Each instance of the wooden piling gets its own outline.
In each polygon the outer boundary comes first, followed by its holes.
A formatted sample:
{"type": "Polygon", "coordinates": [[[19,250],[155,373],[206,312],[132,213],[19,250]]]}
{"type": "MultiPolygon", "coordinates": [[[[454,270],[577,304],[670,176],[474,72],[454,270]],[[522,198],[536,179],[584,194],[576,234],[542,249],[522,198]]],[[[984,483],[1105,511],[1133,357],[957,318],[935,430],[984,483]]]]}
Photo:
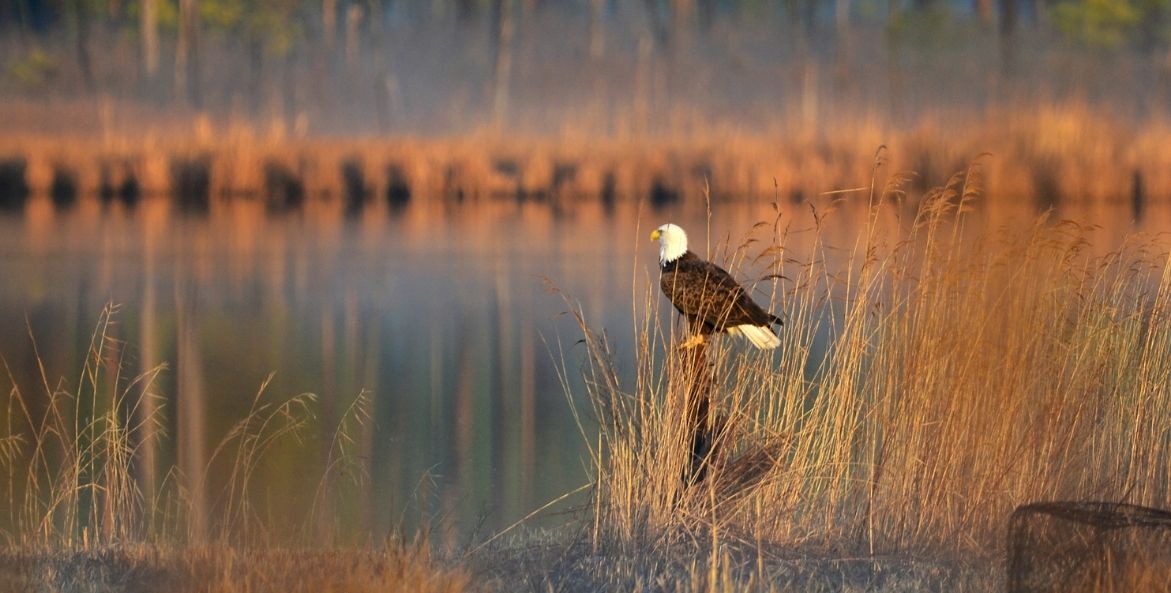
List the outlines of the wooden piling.
{"type": "Polygon", "coordinates": [[[681,354],[686,387],[685,394],[684,421],[689,433],[690,455],[688,468],[683,477],[685,486],[693,486],[702,482],[708,475],[716,458],[718,428],[711,418],[711,394],[713,382],[713,366],[708,357],[709,339],[685,350],[681,354]]]}
{"type": "Polygon", "coordinates": [[[684,386],[684,423],[690,455],[682,478],[685,489],[710,481],[718,496],[723,500],[731,500],[743,495],[762,483],[777,464],[781,462],[789,445],[789,439],[783,436],[758,439],[749,446],[728,447],[730,425],[728,417],[713,412],[711,403],[715,381],[715,366],[709,357],[709,347],[714,336],[708,335],[703,343],[680,351],[680,385],[684,386]],[[731,452],[737,449],[741,449],[734,458],[731,452]]]}

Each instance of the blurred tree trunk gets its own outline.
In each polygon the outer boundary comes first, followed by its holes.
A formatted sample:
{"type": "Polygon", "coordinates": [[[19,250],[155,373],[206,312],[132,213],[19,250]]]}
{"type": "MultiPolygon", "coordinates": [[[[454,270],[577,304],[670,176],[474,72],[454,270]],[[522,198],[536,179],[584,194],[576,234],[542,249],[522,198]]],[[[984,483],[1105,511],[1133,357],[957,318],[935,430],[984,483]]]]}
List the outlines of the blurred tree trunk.
{"type": "Polygon", "coordinates": [[[148,85],[152,85],[158,71],[159,62],[158,47],[158,23],[157,0],[142,0],[140,20],[142,47],[142,70],[148,85]]]}
{"type": "MultiPolygon", "coordinates": [[[[903,35],[885,35],[888,55],[886,60],[887,68],[887,74],[885,80],[888,86],[888,109],[889,117],[895,122],[900,121],[900,114],[904,104],[904,86],[903,82],[904,74],[901,65],[903,50],[903,35]]],[[[893,30],[900,17],[900,6],[898,0],[888,0],[888,29],[893,30]]]]}
{"type": "Polygon", "coordinates": [[[817,14],[819,3],[817,0],[805,0],[801,2],[801,19],[804,39],[803,43],[813,39],[817,38],[817,14]]]}
{"type": "Polygon", "coordinates": [[[331,54],[335,44],[336,20],[337,9],[336,0],[323,0],[322,9],[322,30],[325,47],[331,54]]]}
{"type": "Polygon", "coordinates": [[[786,9],[786,13],[791,26],[802,34],[811,33],[813,29],[812,25],[816,11],[816,0],[785,0],[784,4],[786,9]]]}
{"type": "Polygon", "coordinates": [[[803,60],[801,106],[802,120],[806,133],[813,133],[818,129],[820,96],[819,71],[817,58],[808,56],[803,60]]]}
{"type": "Polygon", "coordinates": [[[512,10],[512,0],[494,0],[492,7],[492,37],[495,54],[493,85],[493,115],[494,125],[498,128],[503,127],[506,123],[508,112],[508,104],[510,99],[509,86],[512,59],[511,50],[514,28],[512,10]]]}
{"type": "Polygon", "coordinates": [[[592,58],[599,58],[604,54],[605,48],[605,34],[603,16],[605,0],[590,0],[590,54],[592,58]]]}
{"type": "Polygon", "coordinates": [[[471,21],[475,13],[475,5],[474,0],[455,0],[456,5],[457,19],[460,23],[466,24],[471,21]]]}
{"type": "Polygon", "coordinates": [[[854,81],[851,75],[853,55],[853,40],[850,35],[850,0],[835,0],[835,12],[834,81],[835,91],[832,95],[837,99],[849,99],[854,91],[854,81]]]}
{"type": "Polygon", "coordinates": [[[660,13],[658,2],[657,0],[644,0],[644,4],[646,8],[651,30],[653,34],[654,40],[656,47],[663,47],[668,44],[670,32],[667,24],[660,13]]]}
{"type": "Polygon", "coordinates": [[[1034,28],[1040,28],[1044,26],[1048,23],[1048,15],[1049,7],[1048,0],[1034,0],[1033,6],[1034,8],[1034,13],[1033,24],[1034,28]]]}
{"type": "Polygon", "coordinates": [[[198,33],[199,29],[198,0],[179,0],[180,18],[176,51],[175,78],[175,93],[177,97],[194,107],[199,108],[201,102],[198,61],[198,33]]]}
{"type": "Polygon", "coordinates": [[[992,0],[976,0],[975,4],[975,9],[982,27],[990,28],[994,22],[994,13],[992,0]]]}
{"type": "Polygon", "coordinates": [[[346,36],[345,43],[346,63],[347,67],[352,71],[356,69],[359,61],[360,53],[359,54],[360,44],[361,26],[365,16],[365,12],[362,6],[358,4],[353,4],[348,7],[346,13],[346,36]]]}
{"type": "Polygon", "coordinates": [[[1017,25],[1019,5],[1017,0],[1000,0],[1000,32],[1001,36],[1011,36],[1015,31],[1017,25]]]}
{"type": "Polygon", "coordinates": [[[671,0],[671,6],[673,14],[673,22],[677,36],[684,34],[686,28],[692,20],[696,10],[696,4],[695,0],[671,0]]]}
{"type": "Polygon", "coordinates": [[[263,47],[263,41],[256,35],[249,35],[246,43],[249,60],[249,75],[247,83],[247,99],[250,112],[253,116],[257,116],[260,112],[262,106],[265,74],[263,47]]]}
{"type": "Polygon", "coordinates": [[[709,33],[715,22],[716,14],[718,6],[717,0],[698,0],[697,5],[697,20],[700,31],[704,33],[709,33]]]}
{"type": "Polygon", "coordinates": [[[1016,50],[1015,33],[1017,26],[1019,5],[1017,0],[1000,0],[1000,14],[999,33],[1001,57],[1001,74],[1006,78],[1010,77],[1015,67],[1016,57],[1016,50]]]}
{"type": "Polygon", "coordinates": [[[394,4],[389,0],[385,0],[377,5],[372,23],[370,44],[373,48],[370,55],[372,70],[375,74],[370,81],[373,87],[379,132],[384,134],[390,131],[393,123],[397,98],[397,82],[392,69],[392,49],[388,41],[388,19],[394,4]]]}
{"type": "Polygon", "coordinates": [[[174,85],[175,97],[180,100],[185,100],[187,93],[187,68],[190,50],[189,30],[186,24],[190,11],[190,0],[180,0],[180,22],[178,27],[176,45],[174,77],[174,85]]]}
{"type": "Polygon", "coordinates": [[[94,78],[89,47],[90,16],[86,0],[74,0],[74,6],[77,25],[76,47],[78,62],[85,90],[91,93],[94,89],[94,78]]]}

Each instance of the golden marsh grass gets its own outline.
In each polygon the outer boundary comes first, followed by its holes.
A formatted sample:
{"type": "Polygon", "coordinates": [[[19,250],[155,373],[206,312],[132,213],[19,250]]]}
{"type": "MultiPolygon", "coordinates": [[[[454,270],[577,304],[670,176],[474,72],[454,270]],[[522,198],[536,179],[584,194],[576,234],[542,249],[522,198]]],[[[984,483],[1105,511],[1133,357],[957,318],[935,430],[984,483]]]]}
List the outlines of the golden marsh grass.
{"type": "MultiPolygon", "coordinates": [[[[969,554],[992,559],[1003,553],[1008,516],[1017,505],[1042,500],[1103,500],[1166,508],[1171,502],[1171,378],[1167,371],[1171,348],[1171,267],[1163,243],[1134,236],[1109,251],[1090,248],[1092,230],[1072,222],[1042,219],[1017,230],[989,228],[968,210],[980,207],[977,170],[928,193],[917,210],[899,209],[897,187],[871,189],[869,223],[852,245],[817,243],[812,253],[794,253],[786,247],[795,230],[781,217],[761,223],[744,242],[716,249],[730,266],[760,269],[771,278],[757,285],[757,298],[784,312],[783,344],[773,356],[720,343],[711,359],[717,379],[712,403],[723,454],[714,460],[715,476],[689,489],[681,479],[690,454],[690,429],[681,421],[684,395],[695,375],[672,346],[680,339],[658,312],[663,303],[652,279],[638,305],[637,379],[631,384],[620,382],[606,340],[578,315],[587,336],[589,393],[601,426],[590,447],[596,479],[594,541],[615,537],[654,546],[682,538],[716,551],[722,542],[792,546],[857,554],[969,554]],[[829,251],[849,253],[844,269],[830,269],[829,251]]],[[[834,225],[832,206],[818,217],[818,227],[834,225]]]]}

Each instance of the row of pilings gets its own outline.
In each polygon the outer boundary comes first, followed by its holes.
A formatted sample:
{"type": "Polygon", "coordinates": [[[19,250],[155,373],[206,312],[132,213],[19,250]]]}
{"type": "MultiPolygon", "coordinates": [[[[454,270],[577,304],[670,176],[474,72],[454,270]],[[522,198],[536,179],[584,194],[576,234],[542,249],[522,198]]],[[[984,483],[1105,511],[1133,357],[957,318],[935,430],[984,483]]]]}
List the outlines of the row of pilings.
{"type": "Polygon", "coordinates": [[[776,186],[764,163],[713,157],[703,152],[626,155],[510,154],[505,151],[461,151],[441,154],[433,150],[398,150],[382,148],[282,147],[238,149],[228,148],[193,151],[137,150],[132,149],[80,151],[53,149],[0,151],[0,210],[18,210],[33,195],[48,195],[59,208],[67,208],[82,197],[95,196],[106,202],[119,202],[132,206],[145,197],[166,196],[187,211],[206,210],[214,199],[261,198],[271,209],[293,209],[320,197],[341,198],[347,211],[358,212],[375,200],[383,200],[392,208],[401,208],[415,199],[476,199],[486,197],[509,197],[527,200],[551,200],[566,196],[591,196],[606,201],[641,200],[658,209],[710,191],[747,194],[774,190],[776,186]]]}
{"type": "Polygon", "coordinates": [[[164,196],[186,211],[205,211],[214,199],[261,198],[272,210],[292,210],[319,198],[341,199],[347,212],[357,213],[376,201],[384,201],[392,210],[421,199],[465,200],[492,197],[553,201],[586,196],[611,203],[622,200],[644,203],[654,208],[741,196],[765,196],[772,200],[796,203],[873,183],[876,193],[889,194],[887,182],[896,173],[908,173],[913,187],[903,187],[911,197],[947,183],[953,174],[973,171],[973,162],[979,161],[979,187],[986,196],[1026,199],[1043,211],[1069,200],[1124,201],[1140,219],[1147,204],[1171,199],[1171,170],[1146,162],[1100,169],[1091,178],[1074,174],[1087,168],[1083,163],[991,155],[974,160],[955,151],[945,160],[926,147],[884,151],[881,175],[873,176],[876,160],[873,146],[838,147],[753,141],[692,143],[559,143],[451,140],[246,142],[204,143],[114,142],[0,138],[0,210],[19,210],[31,196],[46,195],[61,209],[89,196],[132,206],[145,197],[164,196]]]}

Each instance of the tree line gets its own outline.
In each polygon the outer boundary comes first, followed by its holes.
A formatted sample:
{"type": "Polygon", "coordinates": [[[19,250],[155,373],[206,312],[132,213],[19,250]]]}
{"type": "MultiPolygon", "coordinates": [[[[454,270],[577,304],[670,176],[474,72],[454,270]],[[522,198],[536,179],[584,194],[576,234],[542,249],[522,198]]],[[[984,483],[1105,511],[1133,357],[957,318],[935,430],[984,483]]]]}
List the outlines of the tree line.
{"type": "MultiPolygon", "coordinates": [[[[362,57],[359,47],[374,47],[403,28],[445,26],[458,37],[473,29],[486,35],[494,77],[507,79],[519,23],[534,21],[542,12],[556,10],[568,15],[570,25],[590,29],[590,53],[601,54],[607,28],[631,25],[620,21],[635,13],[657,48],[669,48],[676,38],[707,33],[720,21],[751,21],[763,15],[777,24],[778,33],[811,40],[834,39],[838,44],[860,30],[882,31],[894,42],[914,46],[923,36],[903,34],[912,29],[930,29],[943,22],[977,31],[984,39],[999,40],[1002,54],[1011,59],[1015,39],[1038,33],[1070,47],[1164,55],[1171,70],[1171,0],[0,0],[0,42],[6,50],[0,61],[0,88],[33,88],[67,59],[83,90],[92,91],[99,85],[94,61],[114,59],[104,54],[111,38],[135,50],[117,58],[150,88],[166,88],[169,97],[198,107],[203,101],[201,79],[211,67],[204,63],[207,45],[230,38],[238,58],[251,63],[257,72],[296,53],[301,60],[358,62],[362,57]],[[44,40],[57,40],[55,54],[41,50],[44,40]]],[[[496,84],[495,104],[507,104],[508,85],[496,84]]]]}

